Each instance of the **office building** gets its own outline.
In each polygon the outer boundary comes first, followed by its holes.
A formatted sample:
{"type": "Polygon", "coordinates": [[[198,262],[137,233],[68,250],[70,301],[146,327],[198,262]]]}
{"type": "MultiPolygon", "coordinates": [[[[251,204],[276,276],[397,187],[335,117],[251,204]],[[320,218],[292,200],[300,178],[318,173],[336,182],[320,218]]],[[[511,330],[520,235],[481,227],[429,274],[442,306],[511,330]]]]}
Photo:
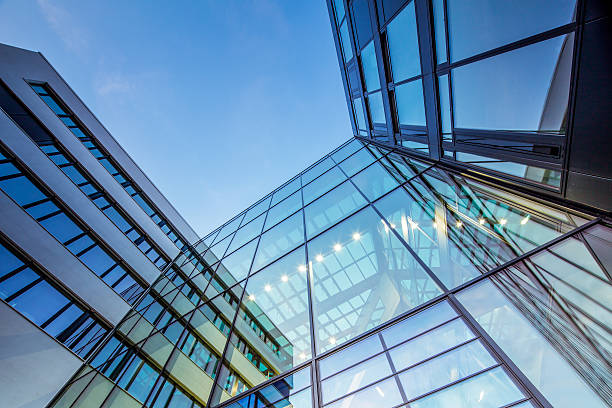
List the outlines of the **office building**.
{"type": "Polygon", "coordinates": [[[348,141],[204,237],[197,235],[39,53],[0,45],[0,293],[1,407],[111,407],[194,408],[198,407],[457,408],[609,407],[612,400],[612,287],[609,144],[610,116],[610,20],[607,6],[595,0],[515,3],[447,0],[327,0],[354,135],[348,141]]]}

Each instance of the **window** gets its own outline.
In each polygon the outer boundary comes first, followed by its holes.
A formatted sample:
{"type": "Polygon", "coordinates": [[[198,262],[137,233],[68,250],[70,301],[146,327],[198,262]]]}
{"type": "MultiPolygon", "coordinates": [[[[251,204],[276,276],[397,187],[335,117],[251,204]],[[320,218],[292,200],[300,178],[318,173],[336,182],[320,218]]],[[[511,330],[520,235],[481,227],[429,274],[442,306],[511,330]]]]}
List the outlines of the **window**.
{"type": "Polygon", "coordinates": [[[415,1],[411,1],[387,26],[387,39],[389,51],[390,63],[394,82],[399,82],[417,76],[421,74],[420,57],[415,10],[415,1]]]}

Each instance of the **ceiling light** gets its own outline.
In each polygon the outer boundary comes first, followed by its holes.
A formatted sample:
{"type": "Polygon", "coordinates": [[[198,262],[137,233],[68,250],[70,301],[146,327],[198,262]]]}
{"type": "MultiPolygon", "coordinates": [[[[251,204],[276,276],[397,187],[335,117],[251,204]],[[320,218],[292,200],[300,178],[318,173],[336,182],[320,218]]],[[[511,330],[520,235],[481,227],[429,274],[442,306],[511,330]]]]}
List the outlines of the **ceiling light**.
{"type": "Polygon", "coordinates": [[[289,279],[287,275],[282,275],[281,277],[281,281],[284,282],[288,282],[288,278],[289,279]]]}
{"type": "Polygon", "coordinates": [[[485,223],[485,219],[484,218],[480,218],[479,220],[479,224],[482,225],[486,224],[485,223]]]}
{"type": "Polygon", "coordinates": [[[324,258],[321,254],[317,254],[315,258],[317,262],[321,262],[325,259],[324,258]]]}
{"type": "Polygon", "coordinates": [[[303,360],[306,359],[306,354],[302,352],[302,353],[299,354],[299,358],[303,360]]]}
{"type": "Polygon", "coordinates": [[[390,224],[391,228],[395,229],[396,227],[396,225],[392,223],[390,224]]]}
{"type": "Polygon", "coordinates": [[[375,388],[377,392],[378,392],[380,396],[384,398],[384,396],[385,396],[383,391],[382,390],[379,386],[376,386],[375,388]]]}
{"type": "Polygon", "coordinates": [[[329,338],[329,343],[333,345],[334,344],[336,343],[336,338],[332,336],[332,337],[329,338]]]}
{"type": "Polygon", "coordinates": [[[523,218],[520,223],[521,225],[525,225],[529,220],[529,216],[527,216],[523,218]]]}
{"type": "Polygon", "coordinates": [[[307,270],[306,265],[299,265],[298,267],[298,271],[302,272],[306,272],[307,270]]]}
{"type": "Polygon", "coordinates": [[[342,248],[341,244],[337,243],[336,243],[333,247],[336,252],[338,252],[342,250],[342,248]]]}
{"type": "Polygon", "coordinates": [[[458,220],[456,223],[456,227],[461,228],[463,224],[462,222],[458,220]]]}
{"type": "Polygon", "coordinates": [[[432,223],[433,228],[437,228],[437,223],[435,222],[432,223]]]}
{"type": "Polygon", "coordinates": [[[500,218],[500,224],[503,225],[501,226],[506,225],[507,221],[506,219],[502,218],[501,220],[500,218]]]}
{"type": "Polygon", "coordinates": [[[255,301],[256,298],[254,294],[250,294],[248,298],[250,299],[248,300],[255,301]]]}
{"type": "Polygon", "coordinates": [[[264,286],[264,290],[267,292],[270,292],[272,288],[271,285],[267,284],[264,286]]]}
{"type": "Polygon", "coordinates": [[[356,240],[357,241],[361,239],[361,236],[359,232],[355,232],[352,236],[354,240],[356,240]]]}

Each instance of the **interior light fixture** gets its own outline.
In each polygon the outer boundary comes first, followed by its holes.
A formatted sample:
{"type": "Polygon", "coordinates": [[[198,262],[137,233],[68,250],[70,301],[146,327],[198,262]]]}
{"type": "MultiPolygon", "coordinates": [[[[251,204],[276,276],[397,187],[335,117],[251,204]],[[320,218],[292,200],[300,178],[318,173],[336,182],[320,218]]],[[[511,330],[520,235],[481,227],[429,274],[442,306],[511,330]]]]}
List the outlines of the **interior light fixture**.
{"type": "Polygon", "coordinates": [[[463,224],[461,220],[460,222],[459,219],[456,223],[456,227],[461,228],[463,224]]]}
{"type": "Polygon", "coordinates": [[[307,270],[306,265],[299,265],[298,267],[298,271],[301,272],[306,272],[307,270]]]}
{"type": "Polygon", "coordinates": [[[332,336],[332,337],[329,338],[329,343],[333,345],[336,343],[336,338],[332,336]]]}
{"type": "Polygon", "coordinates": [[[248,297],[249,300],[251,301],[255,301],[256,298],[254,294],[250,294],[248,297]]]}
{"type": "Polygon", "coordinates": [[[266,292],[270,292],[272,288],[270,284],[266,284],[264,287],[264,289],[266,292]]]}
{"type": "Polygon", "coordinates": [[[480,218],[479,220],[479,224],[482,225],[484,225],[486,221],[485,220],[484,218],[480,218]]]}
{"type": "Polygon", "coordinates": [[[340,252],[342,249],[342,245],[338,243],[336,243],[333,247],[333,248],[336,252],[340,252]]]}
{"type": "Polygon", "coordinates": [[[289,279],[287,275],[282,275],[281,277],[281,281],[284,282],[288,282],[288,278],[289,279]]]}
{"type": "Polygon", "coordinates": [[[500,220],[500,225],[504,226],[505,224],[506,226],[507,220],[503,218],[501,219],[500,220]]]}
{"type": "Polygon", "coordinates": [[[359,232],[355,232],[352,236],[354,240],[358,241],[359,240],[361,239],[361,234],[359,232]]]}
{"type": "Polygon", "coordinates": [[[315,258],[317,262],[321,262],[325,259],[324,258],[321,254],[317,254],[315,258]]]}
{"type": "Polygon", "coordinates": [[[306,354],[302,352],[302,353],[299,354],[299,358],[303,360],[306,359],[306,354]]]}
{"type": "Polygon", "coordinates": [[[521,225],[525,225],[529,220],[529,216],[527,216],[523,218],[520,223],[521,225]]]}

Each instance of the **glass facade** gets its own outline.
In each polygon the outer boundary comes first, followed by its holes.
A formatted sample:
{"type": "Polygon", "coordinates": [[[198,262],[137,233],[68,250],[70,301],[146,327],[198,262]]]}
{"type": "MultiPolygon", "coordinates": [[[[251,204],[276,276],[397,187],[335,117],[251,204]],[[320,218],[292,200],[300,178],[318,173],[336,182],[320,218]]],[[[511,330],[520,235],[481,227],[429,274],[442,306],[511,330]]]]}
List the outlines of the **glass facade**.
{"type": "Polygon", "coordinates": [[[218,406],[239,407],[573,407],[579,404],[605,408],[610,400],[610,285],[612,230],[602,219],[521,195],[444,169],[438,164],[410,156],[399,150],[352,139],[194,245],[197,251],[180,254],[54,402],[54,407],[80,407],[97,398],[107,406],[182,407],[218,406]]]}

